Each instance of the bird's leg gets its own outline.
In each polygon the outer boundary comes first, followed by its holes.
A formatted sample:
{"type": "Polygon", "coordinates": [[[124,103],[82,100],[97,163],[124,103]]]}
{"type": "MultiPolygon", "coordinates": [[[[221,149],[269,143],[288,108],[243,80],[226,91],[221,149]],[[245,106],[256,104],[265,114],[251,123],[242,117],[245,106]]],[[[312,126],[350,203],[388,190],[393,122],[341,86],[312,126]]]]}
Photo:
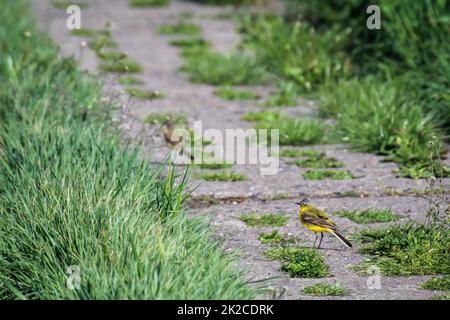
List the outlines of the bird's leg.
{"type": "Polygon", "coordinates": [[[318,235],[319,234],[315,233],[315,240],[313,246],[313,248],[315,248],[316,240],[317,242],[318,235]]]}
{"type": "Polygon", "coordinates": [[[321,237],[319,242],[318,249],[320,249],[321,244],[323,237],[323,232],[321,232],[321,237]]]}

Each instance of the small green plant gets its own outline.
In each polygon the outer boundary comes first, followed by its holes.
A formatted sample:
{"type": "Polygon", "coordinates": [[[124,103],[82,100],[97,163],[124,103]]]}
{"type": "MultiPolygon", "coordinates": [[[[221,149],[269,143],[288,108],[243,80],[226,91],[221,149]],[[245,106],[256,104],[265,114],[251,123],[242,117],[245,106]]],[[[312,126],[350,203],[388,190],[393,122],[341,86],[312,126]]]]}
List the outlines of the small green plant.
{"type": "Polygon", "coordinates": [[[448,249],[450,246],[450,230],[445,226],[440,224],[435,225],[409,224],[400,226],[392,226],[385,228],[364,230],[354,236],[363,243],[359,250],[360,253],[372,255],[373,257],[353,267],[359,272],[365,272],[369,266],[376,265],[380,268],[382,273],[388,275],[417,275],[440,274],[450,274],[450,252],[448,249]]]}
{"type": "Polygon", "coordinates": [[[322,157],[324,154],[316,150],[312,149],[301,149],[303,150],[295,149],[284,149],[280,151],[279,156],[282,157],[288,157],[292,158],[299,157],[322,157]]]}
{"type": "Polygon", "coordinates": [[[389,222],[396,221],[400,219],[399,215],[394,213],[389,209],[380,210],[372,209],[366,209],[361,211],[350,211],[344,210],[335,212],[335,214],[345,217],[357,223],[365,224],[377,222],[389,222]]]}
{"type": "Polygon", "coordinates": [[[162,92],[156,91],[143,91],[139,89],[133,88],[126,88],[126,92],[130,95],[128,96],[139,99],[151,100],[156,99],[160,99],[164,98],[164,94],[162,92]]]}
{"type": "Polygon", "coordinates": [[[99,67],[101,71],[105,72],[124,73],[139,73],[143,71],[143,68],[141,64],[136,61],[126,58],[127,59],[122,59],[118,61],[106,61],[102,63],[99,67]]]}
{"type": "Polygon", "coordinates": [[[349,171],[331,170],[323,170],[317,171],[313,170],[309,170],[304,173],[303,172],[303,177],[308,180],[321,180],[329,178],[333,180],[338,180],[353,179],[354,177],[349,171]]]}
{"type": "Polygon", "coordinates": [[[71,34],[75,36],[86,37],[102,36],[111,37],[111,31],[109,30],[100,30],[92,29],[83,28],[79,29],[75,29],[71,30],[71,34]]]}
{"type": "Polygon", "coordinates": [[[224,87],[217,89],[214,93],[219,97],[226,100],[255,100],[259,98],[257,94],[252,91],[248,90],[237,90],[230,87],[224,87]]]}
{"type": "Polygon", "coordinates": [[[294,237],[292,235],[280,233],[278,230],[274,230],[274,231],[269,233],[265,233],[263,232],[259,234],[259,240],[260,240],[262,244],[271,244],[284,245],[293,244],[297,242],[298,240],[294,237]]]}
{"type": "Polygon", "coordinates": [[[338,162],[336,159],[322,156],[318,156],[320,157],[309,157],[306,159],[297,160],[289,163],[297,165],[298,167],[307,168],[339,168],[344,166],[343,162],[338,162]]]}
{"type": "Polygon", "coordinates": [[[270,244],[279,243],[283,242],[284,238],[282,234],[277,230],[274,231],[269,233],[260,233],[259,236],[259,240],[260,240],[262,244],[270,244]]]}
{"type": "Polygon", "coordinates": [[[191,81],[201,83],[206,83],[216,85],[237,85],[256,84],[264,82],[266,78],[265,70],[250,56],[240,53],[236,53],[226,54],[211,52],[207,50],[199,50],[193,54],[185,56],[186,62],[182,67],[181,70],[189,74],[191,81]]]}
{"type": "Polygon", "coordinates": [[[325,133],[325,126],[322,121],[315,119],[300,119],[284,118],[271,121],[262,121],[255,126],[256,129],[279,129],[279,141],[280,145],[306,145],[318,143],[324,139],[325,133]]]}
{"type": "Polygon", "coordinates": [[[348,290],[344,287],[341,284],[337,283],[330,284],[325,282],[322,282],[303,288],[303,293],[307,295],[318,296],[342,296],[348,294],[348,290]]]}
{"type": "Polygon", "coordinates": [[[240,220],[246,223],[247,226],[252,227],[280,227],[286,225],[288,220],[287,216],[281,213],[265,214],[250,213],[248,214],[244,214],[240,216],[240,220]]]}
{"type": "Polygon", "coordinates": [[[431,290],[450,291],[450,275],[445,275],[447,276],[439,277],[434,277],[422,283],[421,282],[421,287],[425,289],[431,290]]]}
{"type": "Polygon", "coordinates": [[[88,42],[89,47],[94,51],[97,52],[101,51],[104,48],[115,48],[118,46],[116,42],[108,36],[101,36],[93,39],[88,42]]]}
{"type": "Polygon", "coordinates": [[[125,86],[132,85],[143,85],[145,82],[142,80],[138,78],[131,76],[123,76],[117,81],[121,84],[125,86]]]}
{"type": "Polygon", "coordinates": [[[213,162],[209,163],[204,162],[199,164],[194,164],[190,166],[194,168],[207,169],[217,170],[220,169],[228,169],[232,167],[234,165],[226,163],[225,163],[218,161],[217,162],[213,162]]]}
{"type": "Polygon", "coordinates": [[[271,122],[279,119],[283,116],[280,113],[272,111],[261,111],[257,112],[251,112],[247,113],[242,116],[241,117],[242,120],[252,122],[271,122]]]}
{"type": "Polygon", "coordinates": [[[133,7],[154,7],[165,6],[169,4],[170,2],[170,0],[130,0],[129,4],[133,7]]]}
{"type": "Polygon", "coordinates": [[[196,179],[208,181],[217,181],[230,182],[243,181],[248,179],[245,175],[232,171],[222,171],[220,172],[206,172],[198,173],[194,174],[194,178],[196,179]]]}
{"type": "Polygon", "coordinates": [[[307,248],[298,246],[289,246],[283,247],[271,248],[265,251],[265,255],[270,259],[275,260],[281,260],[282,262],[281,270],[289,273],[290,277],[313,278],[318,278],[328,276],[328,267],[325,262],[325,260],[316,249],[307,248]]]}
{"type": "Polygon", "coordinates": [[[209,47],[209,43],[205,40],[201,38],[182,38],[180,39],[175,39],[170,41],[170,44],[174,46],[185,48],[207,48],[209,47]]]}
{"type": "Polygon", "coordinates": [[[107,51],[99,50],[101,51],[97,51],[97,57],[102,60],[106,60],[110,61],[115,62],[119,61],[128,57],[128,53],[127,52],[119,51],[107,51]]]}
{"type": "Polygon", "coordinates": [[[163,125],[168,123],[170,122],[174,124],[184,125],[188,123],[188,120],[185,114],[181,113],[151,113],[144,119],[144,123],[151,124],[159,124],[163,125]]]}
{"type": "Polygon", "coordinates": [[[173,24],[163,25],[158,28],[157,30],[160,34],[169,35],[200,35],[201,33],[201,29],[198,25],[187,22],[179,22],[181,23],[173,24]]]}
{"type": "Polygon", "coordinates": [[[298,105],[298,90],[292,82],[284,83],[286,82],[279,82],[277,92],[270,96],[264,103],[265,106],[294,106],[298,105]]]}
{"type": "Polygon", "coordinates": [[[79,9],[84,9],[88,7],[88,3],[79,1],[67,0],[53,0],[50,2],[52,6],[53,7],[57,9],[65,9],[70,6],[72,5],[76,5],[81,8],[79,9]]]}

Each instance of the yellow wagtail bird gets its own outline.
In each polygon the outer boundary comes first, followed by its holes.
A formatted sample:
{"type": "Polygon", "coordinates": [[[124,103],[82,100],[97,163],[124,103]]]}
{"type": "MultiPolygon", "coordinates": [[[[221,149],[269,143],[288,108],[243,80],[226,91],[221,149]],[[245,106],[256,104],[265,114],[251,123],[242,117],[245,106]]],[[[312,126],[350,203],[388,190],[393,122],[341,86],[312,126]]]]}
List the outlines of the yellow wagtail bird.
{"type": "Polygon", "coordinates": [[[319,231],[321,235],[318,247],[319,249],[323,238],[323,233],[326,232],[333,234],[337,238],[347,247],[352,247],[352,244],[346,239],[338,232],[336,224],[328,218],[328,216],[323,212],[309,204],[309,199],[303,199],[301,202],[295,203],[300,206],[299,208],[299,221],[308,229],[316,233],[316,237],[313,246],[314,248],[316,243],[318,236],[319,231]]]}

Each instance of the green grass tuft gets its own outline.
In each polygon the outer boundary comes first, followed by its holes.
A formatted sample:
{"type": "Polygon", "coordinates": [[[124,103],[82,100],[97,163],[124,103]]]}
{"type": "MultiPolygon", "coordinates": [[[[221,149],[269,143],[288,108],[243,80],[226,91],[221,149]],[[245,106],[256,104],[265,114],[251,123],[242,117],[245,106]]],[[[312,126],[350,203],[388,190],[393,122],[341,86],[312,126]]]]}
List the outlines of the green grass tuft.
{"type": "Polygon", "coordinates": [[[274,231],[269,233],[265,233],[263,232],[259,234],[259,240],[260,240],[262,244],[271,244],[284,245],[293,244],[297,242],[298,240],[294,237],[288,234],[283,234],[281,233],[277,230],[274,231]]]}
{"type": "Polygon", "coordinates": [[[100,36],[89,41],[88,44],[91,49],[96,52],[100,52],[103,48],[115,48],[118,46],[117,43],[108,36],[100,36]]]}
{"type": "Polygon", "coordinates": [[[151,124],[162,124],[162,125],[166,124],[170,122],[174,124],[186,125],[188,122],[188,120],[185,114],[181,113],[152,113],[145,117],[144,122],[144,123],[151,124]]]}
{"type": "Polygon", "coordinates": [[[434,277],[425,282],[421,283],[421,287],[425,289],[432,290],[450,291],[450,275],[445,275],[447,276],[439,277],[434,277]]]}
{"type": "Polygon", "coordinates": [[[283,214],[264,214],[250,213],[248,214],[244,214],[240,216],[240,220],[246,223],[247,226],[252,227],[279,227],[283,226],[287,224],[288,218],[283,214]]]}
{"type": "Polygon", "coordinates": [[[110,30],[100,30],[92,29],[83,28],[79,29],[75,29],[71,30],[71,34],[75,36],[86,37],[102,36],[109,37],[112,35],[110,30]]]}
{"type": "Polygon", "coordinates": [[[298,105],[298,90],[292,82],[287,83],[281,82],[278,85],[278,89],[276,93],[272,94],[264,103],[265,106],[294,106],[298,105]]]}
{"type": "Polygon", "coordinates": [[[169,4],[170,2],[170,0],[130,0],[129,4],[133,7],[156,7],[165,6],[169,4]]]}
{"type": "Polygon", "coordinates": [[[186,22],[179,22],[181,23],[173,24],[169,24],[160,26],[157,30],[160,34],[169,35],[185,35],[196,36],[201,34],[201,29],[198,25],[186,22]]]}
{"type": "Polygon", "coordinates": [[[252,122],[271,122],[279,119],[283,116],[280,113],[272,111],[261,111],[257,112],[251,112],[247,113],[242,116],[241,117],[242,120],[252,122]]]}
{"type": "Polygon", "coordinates": [[[206,83],[216,85],[239,85],[256,84],[264,82],[266,78],[265,70],[250,56],[240,53],[236,53],[226,54],[211,52],[207,50],[197,50],[193,54],[185,55],[186,61],[181,70],[189,74],[191,82],[206,83]]]}
{"type": "Polygon", "coordinates": [[[306,159],[298,160],[289,163],[297,165],[298,167],[307,168],[339,168],[344,166],[343,162],[338,162],[336,159],[322,156],[318,156],[320,157],[310,157],[306,159]]]}
{"type": "Polygon", "coordinates": [[[105,51],[99,50],[101,51],[97,51],[97,56],[99,59],[108,61],[117,62],[128,57],[128,53],[127,52],[117,51],[105,51]]]}
{"type": "Polygon", "coordinates": [[[124,73],[140,73],[144,70],[142,66],[139,62],[126,58],[127,59],[122,59],[118,61],[108,61],[108,60],[102,63],[99,68],[103,72],[124,73]]]}
{"type": "Polygon", "coordinates": [[[125,86],[132,85],[143,85],[145,82],[142,80],[138,78],[131,76],[122,76],[118,81],[119,83],[125,86]]]}
{"type": "Polygon", "coordinates": [[[245,175],[231,171],[223,171],[219,172],[209,172],[195,173],[194,176],[195,179],[209,181],[215,181],[230,182],[243,181],[248,179],[245,175]]]}
{"type": "Polygon", "coordinates": [[[397,221],[401,218],[399,215],[394,213],[389,209],[382,210],[370,209],[359,211],[350,211],[344,210],[335,212],[334,214],[342,216],[347,218],[357,223],[364,224],[379,222],[388,222],[397,221]]]}
{"type": "Polygon", "coordinates": [[[265,255],[270,259],[275,260],[281,260],[282,262],[281,270],[287,272],[291,277],[310,278],[318,278],[328,276],[328,268],[322,255],[315,249],[296,246],[283,247],[271,248],[265,251],[265,255]]]}
{"type": "Polygon", "coordinates": [[[219,97],[226,100],[255,100],[259,98],[257,94],[252,91],[248,90],[237,90],[230,87],[224,87],[217,89],[214,93],[219,97]]]}
{"type": "Polygon", "coordinates": [[[441,274],[450,274],[450,252],[448,249],[450,246],[450,230],[444,226],[438,225],[430,225],[411,224],[402,226],[391,226],[386,228],[362,231],[355,236],[364,244],[360,247],[359,252],[374,256],[353,268],[359,272],[364,272],[370,265],[377,265],[381,270],[383,274],[390,275],[418,275],[441,274]]]}
{"type": "Polygon", "coordinates": [[[349,171],[331,170],[323,170],[317,171],[309,170],[304,173],[303,172],[303,177],[308,180],[321,180],[329,178],[333,180],[338,180],[353,179],[354,177],[349,171]]]}
{"type": "Polygon", "coordinates": [[[218,161],[216,162],[208,163],[204,162],[200,164],[195,164],[191,165],[192,168],[207,169],[217,170],[220,169],[228,169],[232,167],[234,165],[226,163],[225,163],[218,161]]]}
{"type": "Polygon", "coordinates": [[[316,296],[342,296],[348,294],[348,290],[344,287],[341,284],[337,283],[330,284],[325,282],[322,282],[303,288],[302,292],[307,295],[316,296]]]}
{"type": "Polygon", "coordinates": [[[164,98],[164,94],[162,92],[156,91],[144,91],[134,88],[126,88],[126,92],[130,95],[128,96],[139,99],[147,100],[160,99],[164,98]]]}
{"type": "Polygon", "coordinates": [[[180,39],[177,39],[169,41],[171,45],[184,48],[200,48],[204,49],[209,47],[209,43],[205,40],[201,38],[184,38],[180,39]]]}
{"type": "Polygon", "coordinates": [[[284,149],[280,151],[279,156],[282,157],[292,157],[290,158],[299,157],[322,157],[324,154],[316,150],[312,149],[304,149],[300,150],[296,149],[284,149]]]}
{"type": "Polygon", "coordinates": [[[262,121],[255,126],[256,129],[279,129],[279,145],[307,145],[319,143],[324,139],[325,133],[325,126],[322,121],[314,119],[303,119],[282,118],[271,121],[262,121]]]}
{"type": "Polygon", "coordinates": [[[64,9],[64,10],[68,7],[72,5],[76,5],[81,8],[79,9],[85,9],[89,7],[88,3],[84,2],[69,0],[52,0],[50,3],[52,7],[56,8],[57,9],[64,9]]]}

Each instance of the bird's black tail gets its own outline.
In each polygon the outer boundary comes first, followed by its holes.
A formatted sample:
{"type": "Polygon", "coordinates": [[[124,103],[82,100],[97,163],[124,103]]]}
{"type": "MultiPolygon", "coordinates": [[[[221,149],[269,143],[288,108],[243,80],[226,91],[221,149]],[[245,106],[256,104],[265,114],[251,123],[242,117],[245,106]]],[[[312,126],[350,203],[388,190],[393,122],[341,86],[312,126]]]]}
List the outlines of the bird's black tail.
{"type": "Polygon", "coordinates": [[[332,231],[331,233],[340,240],[343,244],[349,248],[352,247],[352,244],[339,233],[336,231],[332,231]]]}

